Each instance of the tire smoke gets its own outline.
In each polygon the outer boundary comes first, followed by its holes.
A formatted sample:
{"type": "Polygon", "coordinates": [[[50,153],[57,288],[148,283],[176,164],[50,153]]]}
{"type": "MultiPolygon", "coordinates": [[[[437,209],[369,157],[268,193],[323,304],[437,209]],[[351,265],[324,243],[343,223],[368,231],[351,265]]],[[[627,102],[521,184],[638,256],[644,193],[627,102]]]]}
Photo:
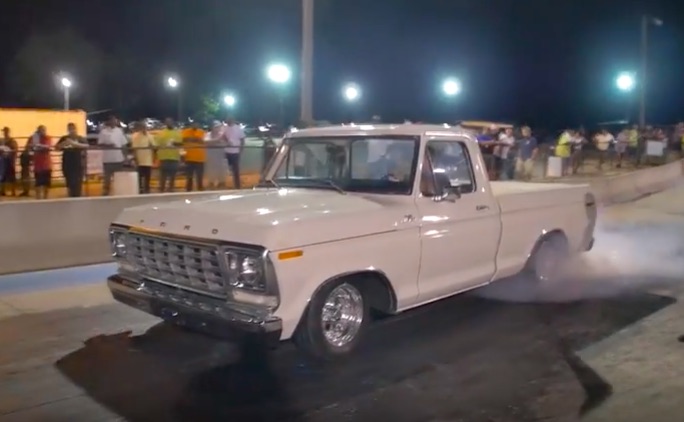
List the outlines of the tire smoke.
{"type": "Polygon", "coordinates": [[[589,299],[602,299],[645,291],[664,290],[671,291],[684,287],[684,219],[679,221],[627,223],[613,222],[600,216],[595,233],[595,244],[593,249],[574,258],[563,268],[562,275],[558,281],[545,285],[538,285],[534,279],[521,275],[498,281],[475,291],[475,295],[495,300],[519,302],[570,302],[589,299]]]}

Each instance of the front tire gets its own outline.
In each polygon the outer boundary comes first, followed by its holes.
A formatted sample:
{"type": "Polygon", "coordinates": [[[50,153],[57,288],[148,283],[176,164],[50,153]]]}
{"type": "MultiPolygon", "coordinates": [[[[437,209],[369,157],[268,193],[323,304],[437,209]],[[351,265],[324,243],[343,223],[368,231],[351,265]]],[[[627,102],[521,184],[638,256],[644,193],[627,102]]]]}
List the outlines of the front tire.
{"type": "Polygon", "coordinates": [[[356,347],[359,343],[370,319],[369,306],[362,290],[349,281],[340,280],[324,286],[314,295],[294,335],[293,340],[297,347],[309,356],[317,360],[328,361],[334,360],[348,356],[356,347]]]}

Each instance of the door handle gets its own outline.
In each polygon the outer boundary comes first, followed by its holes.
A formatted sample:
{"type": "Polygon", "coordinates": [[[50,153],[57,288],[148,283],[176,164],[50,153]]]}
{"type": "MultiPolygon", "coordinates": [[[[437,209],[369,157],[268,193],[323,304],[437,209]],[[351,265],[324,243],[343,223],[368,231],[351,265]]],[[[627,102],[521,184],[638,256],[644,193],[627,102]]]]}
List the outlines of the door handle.
{"type": "Polygon", "coordinates": [[[404,223],[410,223],[414,221],[415,219],[415,217],[411,214],[405,214],[402,221],[404,223]]]}
{"type": "Polygon", "coordinates": [[[479,205],[477,206],[476,207],[476,211],[482,211],[489,210],[490,207],[486,205],[479,205]]]}

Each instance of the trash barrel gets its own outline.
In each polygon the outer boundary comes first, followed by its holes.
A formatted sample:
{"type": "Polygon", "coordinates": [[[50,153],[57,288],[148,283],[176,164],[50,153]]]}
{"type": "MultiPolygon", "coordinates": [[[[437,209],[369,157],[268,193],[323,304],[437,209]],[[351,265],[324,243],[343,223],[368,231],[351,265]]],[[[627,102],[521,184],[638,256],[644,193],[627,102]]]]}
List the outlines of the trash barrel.
{"type": "Polygon", "coordinates": [[[111,192],[112,196],[133,196],[139,194],[139,182],[138,173],[134,170],[125,170],[116,172],[113,175],[111,192]]]}
{"type": "Polygon", "coordinates": [[[561,157],[552,156],[548,158],[547,168],[547,172],[546,176],[552,178],[559,178],[563,176],[563,163],[561,157]]]}

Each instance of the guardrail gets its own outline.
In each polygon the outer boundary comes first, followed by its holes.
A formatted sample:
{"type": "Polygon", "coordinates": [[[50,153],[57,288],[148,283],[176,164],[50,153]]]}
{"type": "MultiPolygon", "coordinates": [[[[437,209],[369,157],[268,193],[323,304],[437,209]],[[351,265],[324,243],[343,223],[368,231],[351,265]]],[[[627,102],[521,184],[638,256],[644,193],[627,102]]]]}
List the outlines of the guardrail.
{"type": "MultiPolygon", "coordinates": [[[[124,208],[154,203],[210,197],[217,193],[179,193],[58,200],[11,202],[0,205],[0,220],[8,223],[2,225],[0,240],[0,274],[34,271],[107,262],[111,260],[107,238],[108,226],[124,208]]],[[[601,204],[608,204],[632,200],[642,196],[661,191],[679,182],[684,172],[683,161],[677,161],[662,166],[644,169],[616,176],[595,179],[591,181],[592,188],[601,204]]]]}

